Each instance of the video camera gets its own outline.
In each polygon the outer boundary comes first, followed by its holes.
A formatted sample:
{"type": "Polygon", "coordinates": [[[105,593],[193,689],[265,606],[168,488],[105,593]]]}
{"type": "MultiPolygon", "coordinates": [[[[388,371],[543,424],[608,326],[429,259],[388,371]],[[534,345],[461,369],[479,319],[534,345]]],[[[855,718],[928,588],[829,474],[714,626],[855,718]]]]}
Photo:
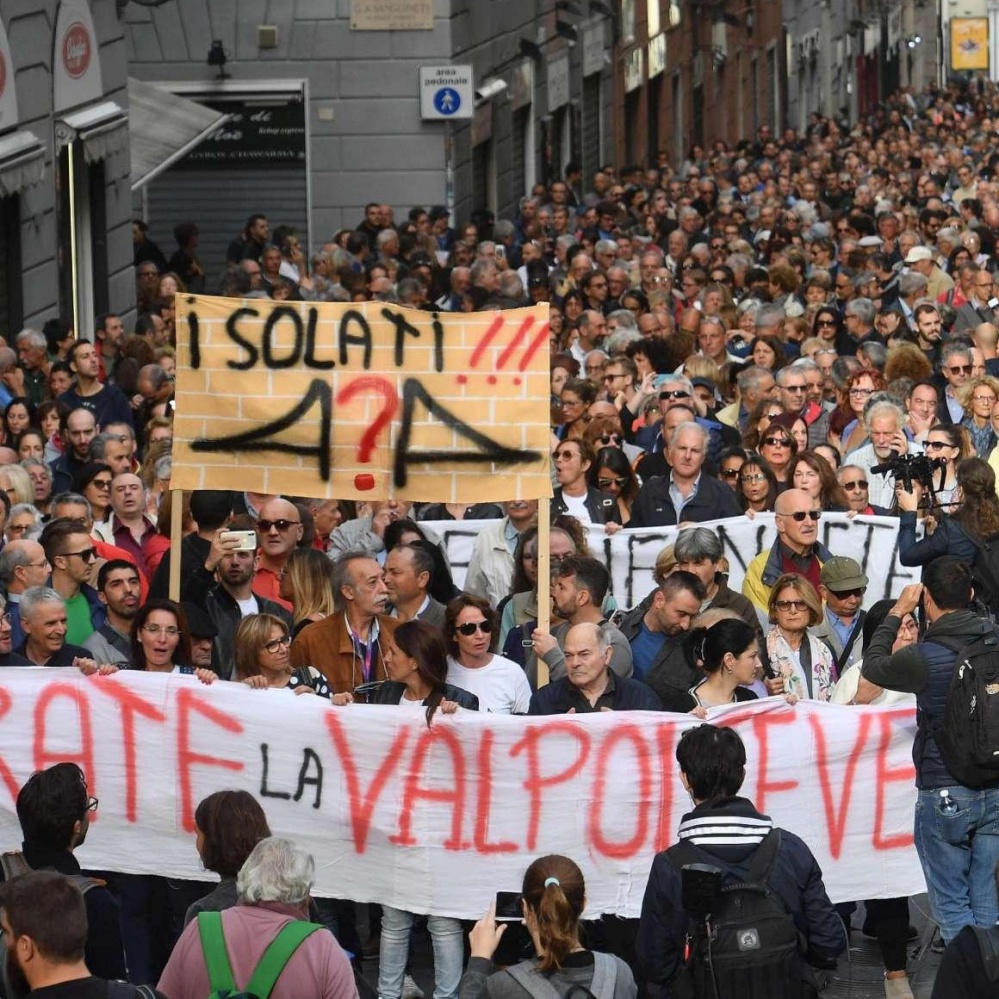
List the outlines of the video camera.
{"type": "MultiPolygon", "coordinates": [[[[927,505],[932,507],[936,488],[933,482],[933,472],[944,468],[946,463],[939,458],[929,458],[925,453],[913,454],[903,454],[893,451],[888,460],[871,468],[871,474],[892,474],[896,482],[902,484],[907,492],[913,492],[913,482],[918,482],[924,489],[927,499],[927,505]]],[[[943,476],[941,476],[941,487],[943,483],[943,476]]]]}

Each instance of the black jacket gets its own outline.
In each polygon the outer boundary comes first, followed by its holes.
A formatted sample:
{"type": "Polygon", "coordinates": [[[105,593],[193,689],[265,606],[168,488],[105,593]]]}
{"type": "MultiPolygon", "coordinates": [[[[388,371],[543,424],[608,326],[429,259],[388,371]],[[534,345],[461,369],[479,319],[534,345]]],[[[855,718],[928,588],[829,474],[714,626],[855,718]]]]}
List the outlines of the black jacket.
{"type": "MultiPolygon", "coordinates": [[[[701,523],[709,521],[743,515],[734,491],[728,486],[709,476],[703,469],[699,480],[697,492],[682,508],[682,520],[701,523]]],[[[676,511],[669,495],[669,477],[652,477],[642,485],[632,506],[630,527],[672,526],[678,523],[676,511]]]]}
{"type": "MultiPolygon", "coordinates": [[[[222,678],[227,680],[231,677],[234,660],[234,640],[236,631],[242,619],[240,608],[233,597],[221,585],[215,584],[204,597],[203,607],[216,627],[218,633],[213,642],[212,669],[222,678]]],[[[274,601],[255,595],[259,613],[272,614],[285,622],[291,633],[292,619],[289,612],[274,601]]]]}
{"type": "MultiPolygon", "coordinates": [[[[87,967],[94,975],[102,978],[123,980],[127,977],[120,926],[118,905],[112,893],[105,886],[95,886],[84,894],[88,928],[85,956],[87,967]]],[[[52,869],[69,876],[82,874],[79,863],[71,852],[57,850],[25,841],[22,847],[25,861],[33,870],[52,869]]]]}
{"type": "MultiPolygon", "coordinates": [[[[818,965],[826,966],[845,949],[847,938],[842,924],[825,891],[820,868],[807,845],[793,833],[781,829],[781,843],[769,881],[770,887],[784,902],[807,943],[809,954],[818,965]]],[[[644,898],[636,943],[637,976],[652,988],[650,994],[668,994],[668,987],[680,968],[688,920],[681,903],[681,873],[662,851],[654,858],[644,898]]],[[[684,817],[679,828],[679,837],[708,855],[705,861],[744,878],[760,839],[772,827],[767,816],[761,815],[747,798],[733,797],[702,803],[684,817]],[[719,826],[728,826],[725,845],[707,845],[700,842],[691,820],[712,818],[711,829],[716,836],[719,826]],[[745,825],[746,818],[755,820],[754,826],[745,825]]]]}
{"type": "MultiPolygon", "coordinates": [[[[382,704],[398,704],[401,700],[406,689],[405,684],[393,681],[385,681],[370,698],[369,703],[382,704]]],[[[460,707],[470,710],[479,711],[479,702],[477,696],[461,688],[445,682],[444,687],[444,700],[456,702],[460,707]]]]}
{"type": "MultiPolygon", "coordinates": [[[[585,505],[593,524],[621,523],[621,518],[616,500],[609,494],[592,487],[588,487],[585,501],[585,505]]],[[[551,507],[551,516],[555,517],[570,511],[563,498],[562,488],[558,487],[554,491],[551,507]]]]}
{"type": "MultiPolygon", "coordinates": [[[[213,574],[203,567],[211,549],[211,543],[195,534],[186,535],[181,541],[180,599],[200,603],[207,588],[214,583],[213,574]],[[200,592],[196,589],[193,595],[188,593],[191,582],[196,575],[205,577],[200,592]]],[[[172,552],[168,549],[163,555],[157,569],[150,582],[149,597],[169,597],[169,579],[172,552]]]]}
{"type": "MultiPolygon", "coordinates": [[[[614,686],[613,700],[609,707],[614,711],[638,710],[655,711],[661,710],[661,706],[657,697],[650,687],[640,681],[615,676],[613,680],[614,686]]],[[[569,677],[563,677],[540,688],[533,694],[528,712],[529,715],[544,715],[565,714],[574,705],[569,699],[573,689],[569,677]]]]}
{"type": "MultiPolygon", "coordinates": [[[[703,675],[694,662],[684,634],[673,637],[667,636],[659,652],[642,681],[651,688],[660,701],[664,711],[689,712],[689,690],[703,675]]],[[[623,635],[631,642],[639,633],[643,616],[649,610],[655,590],[644,601],[624,616],[618,626],[623,635]]]]}

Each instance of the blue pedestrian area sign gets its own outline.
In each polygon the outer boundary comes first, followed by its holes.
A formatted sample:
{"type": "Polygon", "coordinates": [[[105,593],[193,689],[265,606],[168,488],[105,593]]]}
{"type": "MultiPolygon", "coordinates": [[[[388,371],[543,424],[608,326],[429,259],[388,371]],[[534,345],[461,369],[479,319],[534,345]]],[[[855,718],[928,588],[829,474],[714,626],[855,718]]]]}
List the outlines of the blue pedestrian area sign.
{"type": "Polygon", "coordinates": [[[422,120],[469,119],[473,117],[474,101],[473,71],[471,65],[421,66],[419,72],[419,83],[422,120]]]}

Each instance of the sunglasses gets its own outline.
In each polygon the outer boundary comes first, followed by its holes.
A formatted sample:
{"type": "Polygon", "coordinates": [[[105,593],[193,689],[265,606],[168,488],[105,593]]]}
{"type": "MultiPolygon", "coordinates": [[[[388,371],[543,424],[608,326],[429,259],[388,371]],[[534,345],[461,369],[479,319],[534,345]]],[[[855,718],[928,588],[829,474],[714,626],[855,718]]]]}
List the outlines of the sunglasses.
{"type": "Polygon", "coordinates": [[[63,557],[71,557],[75,556],[80,557],[83,561],[88,563],[94,561],[97,557],[97,552],[95,548],[91,547],[77,552],[71,552],[63,553],[63,557]]]}
{"type": "Polygon", "coordinates": [[[624,488],[629,480],[622,478],[615,478],[598,478],[597,484],[600,489],[605,489],[613,487],[620,488],[624,488]]]}
{"type": "Polygon", "coordinates": [[[868,489],[868,482],[864,480],[857,480],[850,482],[845,482],[842,484],[844,489],[849,491],[860,490],[864,490],[868,489]]]}
{"type": "Polygon", "coordinates": [[[276,528],[279,532],[283,532],[287,530],[292,526],[298,525],[300,521],[292,521],[283,518],[275,520],[257,520],[257,528],[260,532],[267,533],[273,528],[276,528]]]}
{"type": "Polygon", "coordinates": [[[853,597],[861,598],[866,592],[866,587],[851,588],[853,589],[831,591],[840,599],[847,599],[853,597]]]}
{"type": "Polygon", "coordinates": [[[798,611],[808,609],[808,604],[803,600],[776,600],[775,607],[780,610],[786,611],[791,610],[798,611]]]}
{"type": "Polygon", "coordinates": [[[970,375],[972,371],[972,365],[956,365],[947,367],[946,370],[952,374],[964,373],[970,375]]]}
{"type": "Polygon", "coordinates": [[[935,450],[953,446],[947,441],[927,441],[925,445],[927,450],[935,450]]]}
{"type": "Polygon", "coordinates": [[[780,447],[785,448],[791,446],[791,441],[786,438],[785,437],[773,437],[767,437],[763,439],[763,444],[773,447],[780,447]]]}
{"type": "Polygon", "coordinates": [[[830,319],[819,319],[815,325],[820,326],[834,327],[836,324],[834,320],[830,319]]]}
{"type": "Polygon", "coordinates": [[[802,522],[806,520],[806,518],[810,519],[814,522],[816,522],[820,519],[821,511],[798,511],[788,515],[797,522],[802,522]]]}
{"type": "Polygon", "coordinates": [[[739,478],[741,472],[737,469],[725,469],[720,472],[723,479],[730,480],[734,480],[739,478]]]}
{"type": "Polygon", "coordinates": [[[659,399],[662,400],[673,399],[690,398],[690,393],[684,390],[667,390],[659,393],[659,399]]]}
{"type": "Polygon", "coordinates": [[[459,634],[466,636],[472,636],[479,630],[484,634],[491,634],[493,626],[491,622],[486,620],[478,622],[468,622],[456,626],[456,629],[459,634]]]}
{"type": "Polygon", "coordinates": [[[612,443],[620,443],[621,439],[620,435],[616,434],[611,434],[607,435],[602,435],[598,439],[602,445],[606,446],[612,443]]]}

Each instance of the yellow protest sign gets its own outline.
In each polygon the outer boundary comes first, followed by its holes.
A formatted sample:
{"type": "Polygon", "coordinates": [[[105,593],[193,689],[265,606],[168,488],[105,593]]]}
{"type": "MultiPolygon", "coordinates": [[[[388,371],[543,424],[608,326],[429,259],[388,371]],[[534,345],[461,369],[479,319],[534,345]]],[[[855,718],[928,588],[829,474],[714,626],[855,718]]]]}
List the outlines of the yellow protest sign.
{"type": "Polygon", "coordinates": [[[502,312],[430,313],[379,302],[349,304],[239,300],[199,296],[177,296],[178,367],[171,488],[179,489],[230,489],[315,497],[373,499],[395,497],[438,502],[473,502],[550,497],[549,454],[549,350],[547,305],[502,312]]]}

